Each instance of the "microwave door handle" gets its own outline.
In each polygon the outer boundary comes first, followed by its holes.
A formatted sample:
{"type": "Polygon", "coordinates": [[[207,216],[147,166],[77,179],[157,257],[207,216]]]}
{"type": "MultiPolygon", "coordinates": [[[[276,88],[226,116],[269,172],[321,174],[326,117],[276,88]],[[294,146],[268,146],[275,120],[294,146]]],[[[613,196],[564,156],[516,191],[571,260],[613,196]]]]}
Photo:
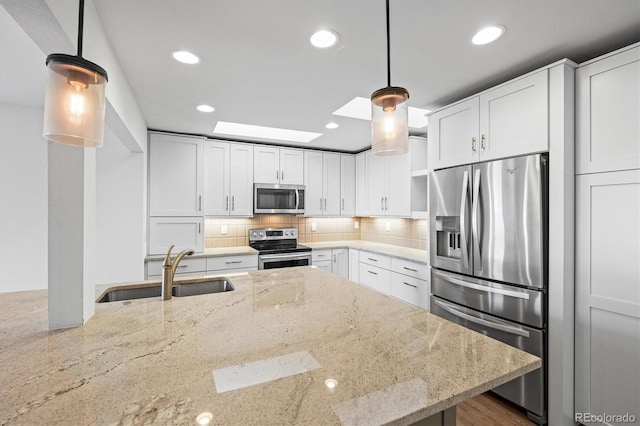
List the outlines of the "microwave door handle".
{"type": "Polygon", "coordinates": [[[497,323],[470,315],[457,310],[450,306],[438,300],[433,301],[442,309],[455,316],[485,327],[527,338],[530,338],[530,333],[527,331],[517,327],[512,327],[502,324],[497,323]]]}
{"type": "Polygon", "coordinates": [[[480,187],[481,171],[479,168],[475,170],[473,198],[472,203],[473,203],[472,212],[472,236],[474,247],[474,256],[477,255],[477,262],[474,262],[474,270],[477,264],[477,272],[482,272],[482,263],[481,244],[479,234],[478,213],[478,209],[480,201],[480,187]]]}
{"type": "Polygon", "coordinates": [[[295,206],[295,210],[298,210],[299,208],[299,191],[297,188],[295,191],[296,202],[295,206]]]}
{"type": "Polygon", "coordinates": [[[469,255],[467,245],[466,215],[467,206],[467,202],[469,187],[469,171],[464,171],[463,177],[462,188],[462,192],[460,208],[460,246],[462,257],[463,268],[468,270],[469,264],[469,255]]]}

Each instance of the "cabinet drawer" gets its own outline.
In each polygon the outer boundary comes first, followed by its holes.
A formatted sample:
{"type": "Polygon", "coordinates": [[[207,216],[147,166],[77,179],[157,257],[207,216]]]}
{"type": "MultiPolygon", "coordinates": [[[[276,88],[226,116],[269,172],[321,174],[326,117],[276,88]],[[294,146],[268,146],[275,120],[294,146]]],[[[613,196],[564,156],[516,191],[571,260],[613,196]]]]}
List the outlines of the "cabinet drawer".
{"type": "Polygon", "coordinates": [[[321,250],[312,250],[312,264],[314,264],[319,261],[331,261],[332,257],[332,253],[331,249],[323,249],[321,250]]]}
{"type": "Polygon", "coordinates": [[[328,260],[324,260],[320,261],[315,261],[314,260],[313,265],[318,267],[319,268],[331,273],[332,271],[332,262],[328,260]]]}
{"type": "Polygon", "coordinates": [[[423,280],[429,280],[428,271],[427,265],[403,259],[393,257],[391,260],[391,270],[397,273],[406,275],[423,280]]]}
{"type": "Polygon", "coordinates": [[[370,252],[361,250],[359,256],[360,262],[386,269],[390,269],[390,265],[391,261],[389,256],[370,252]]]}
{"type": "Polygon", "coordinates": [[[390,271],[388,270],[360,262],[359,275],[360,283],[376,290],[385,294],[390,294],[390,271]]]}
{"type": "Polygon", "coordinates": [[[395,297],[404,301],[420,307],[426,307],[428,295],[426,289],[427,281],[407,276],[396,272],[392,272],[391,277],[390,294],[395,297]],[[422,296],[424,300],[420,300],[422,296]]]}
{"type": "MultiPolygon", "coordinates": [[[[206,258],[197,258],[191,259],[187,258],[183,258],[180,262],[176,270],[176,275],[180,275],[199,272],[203,275],[207,268],[206,262],[206,258]]],[[[156,276],[162,276],[162,265],[163,261],[157,260],[159,261],[153,261],[147,262],[147,277],[156,276]]]]}
{"type": "Polygon", "coordinates": [[[213,271],[233,269],[257,269],[258,265],[258,255],[244,255],[242,256],[234,256],[212,257],[206,258],[206,270],[210,272],[213,271]]]}

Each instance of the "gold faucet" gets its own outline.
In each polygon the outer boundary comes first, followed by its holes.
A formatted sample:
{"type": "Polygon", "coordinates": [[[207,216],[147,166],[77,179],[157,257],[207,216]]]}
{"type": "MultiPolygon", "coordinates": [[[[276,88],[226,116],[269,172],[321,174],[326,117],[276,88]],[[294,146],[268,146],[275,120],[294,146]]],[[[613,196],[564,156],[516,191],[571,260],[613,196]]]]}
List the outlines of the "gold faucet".
{"type": "Polygon", "coordinates": [[[172,289],[175,273],[179,263],[185,255],[194,255],[194,250],[184,250],[179,253],[173,261],[171,259],[171,252],[175,245],[170,245],[168,249],[167,254],[162,266],[163,267],[162,280],[162,300],[168,300],[172,298],[172,289]]]}

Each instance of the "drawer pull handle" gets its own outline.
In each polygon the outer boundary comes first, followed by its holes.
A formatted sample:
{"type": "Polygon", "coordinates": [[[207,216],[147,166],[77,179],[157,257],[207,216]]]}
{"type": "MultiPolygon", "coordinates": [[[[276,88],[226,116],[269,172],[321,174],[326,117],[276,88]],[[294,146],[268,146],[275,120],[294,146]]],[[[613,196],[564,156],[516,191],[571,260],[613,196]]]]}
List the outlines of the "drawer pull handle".
{"type": "Polygon", "coordinates": [[[415,272],[417,273],[418,271],[416,269],[412,269],[407,267],[403,267],[404,269],[410,271],[415,272]]]}
{"type": "Polygon", "coordinates": [[[367,258],[369,260],[378,262],[377,261],[379,260],[372,258],[367,258]]]}
{"type": "Polygon", "coordinates": [[[226,261],[225,264],[238,264],[242,263],[242,261],[226,261]]]}
{"type": "Polygon", "coordinates": [[[417,288],[417,286],[406,282],[403,282],[403,284],[404,284],[411,287],[416,288],[417,288]]]}
{"type": "Polygon", "coordinates": [[[379,275],[377,273],[369,270],[366,272],[369,272],[370,274],[379,275]]]}
{"type": "Polygon", "coordinates": [[[181,264],[183,265],[179,265],[176,267],[181,268],[187,268],[188,266],[189,265],[181,264]]]}

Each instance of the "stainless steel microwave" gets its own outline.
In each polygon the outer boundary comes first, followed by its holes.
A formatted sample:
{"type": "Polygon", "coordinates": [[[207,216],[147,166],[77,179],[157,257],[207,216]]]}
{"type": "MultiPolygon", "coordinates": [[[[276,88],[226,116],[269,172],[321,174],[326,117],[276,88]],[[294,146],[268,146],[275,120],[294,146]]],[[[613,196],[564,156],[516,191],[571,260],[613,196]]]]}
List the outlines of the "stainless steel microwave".
{"type": "Polygon", "coordinates": [[[254,184],[254,213],[279,214],[304,214],[305,190],[305,185],[290,185],[268,184],[254,184]]]}

